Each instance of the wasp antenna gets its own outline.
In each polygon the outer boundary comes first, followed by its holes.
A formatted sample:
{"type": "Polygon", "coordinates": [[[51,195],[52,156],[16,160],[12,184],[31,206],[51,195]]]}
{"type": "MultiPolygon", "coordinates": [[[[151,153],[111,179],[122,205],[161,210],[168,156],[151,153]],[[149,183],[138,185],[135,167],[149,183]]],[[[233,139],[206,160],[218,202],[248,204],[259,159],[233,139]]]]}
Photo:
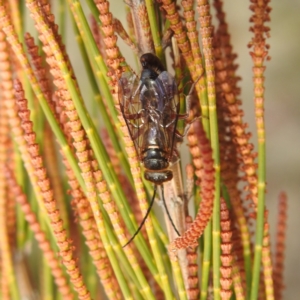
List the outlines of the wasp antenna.
{"type": "Polygon", "coordinates": [[[175,225],[172,219],[169,211],[167,207],[164,195],[164,188],[162,183],[161,187],[162,191],[162,196],[163,204],[165,208],[167,215],[171,224],[173,228],[177,234],[179,237],[180,235],[180,234],[175,225]]]}
{"type": "Polygon", "coordinates": [[[154,185],[154,191],[153,196],[148,209],[145,216],[136,232],[134,234],[125,245],[122,246],[122,248],[124,248],[133,241],[133,240],[140,231],[142,228],[144,224],[147,219],[153,205],[155,198],[157,189],[157,185],[154,185]]]}

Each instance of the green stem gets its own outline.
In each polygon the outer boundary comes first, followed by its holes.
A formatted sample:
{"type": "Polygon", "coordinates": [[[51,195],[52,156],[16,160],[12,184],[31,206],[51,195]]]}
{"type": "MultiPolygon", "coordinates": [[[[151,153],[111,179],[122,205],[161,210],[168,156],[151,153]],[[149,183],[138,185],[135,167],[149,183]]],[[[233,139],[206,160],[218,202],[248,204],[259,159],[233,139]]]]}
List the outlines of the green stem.
{"type": "Polygon", "coordinates": [[[99,83],[100,89],[104,99],[106,99],[108,107],[116,127],[118,128],[120,123],[118,119],[117,114],[114,103],[108,84],[109,80],[106,75],[108,71],[107,66],[106,66],[97,46],[94,39],[88,23],[85,16],[79,1],[77,0],[68,0],[69,4],[77,25],[82,37],[84,41],[95,72],[97,78],[99,83]]]}
{"type": "Polygon", "coordinates": [[[179,297],[180,300],[188,300],[186,291],[182,274],[179,262],[171,259],[171,264],[174,276],[175,281],[177,286],[177,289],[179,297]]]}
{"type": "Polygon", "coordinates": [[[219,146],[218,135],[217,120],[215,102],[209,104],[210,118],[210,123],[211,141],[213,152],[214,163],[215,175],[215,190],[214,203],[212,224],[213,228],[212,234],[213,236],[213,270],[214,292],[214,299],[216,300],[220,299],[220,266],[221,268],[220,259],[221,252],[220,245],[220,169],[219,146]]]}
{"type": "Polygon", "coordinates": [[[159,29],[158,23],[156,17],[155,7],[154,6],[155,2],[151,0],[145,0],[148,14],[149,18],[150,26],[154,44],[156,54],[163,63],[165,60],[161,42],[160,27],[159,29]]]}
{"type": "MultiPolygon", "coordinates": [[[[134,218],[134,216],[130,209],[121,185],[110,162],[110,160],[105,148],[89,115],[86,110],[83,100],[65,61],[58,45],[51,34],[47,35],[49,44],[55,56],[58,65],[62,73],[80,119],[90,142],[96,158],[102,172],[110,190],[116,202],[123,219],[131,235],[133,235],[137,227],[134,218]]],[[[155,278],[157,275],[157,269],[153,262],[151,254],[142,235],[138,235],[135,240],[135,242],[149,269],[155,278]]],[[[37,13],[39,12],[32,11],[39,19],[39,25],[44,32],[51,32],[48,26],[37,13]]],[[[79,1],[73,1],[74,5],[74,9],[83,14],[79,1]]],[[[103,62],[102,58],[99,54],[98,58],[103,62]]],[[[97,63],[101,63],[99,59],[97,63]]],[[[85,22],[86,22],[85,18],[83,15],[85,22]]]]}
{"type": "Polygon", "coordinates": [[[123,168],[127,177],[133,186],[133,182],[132,175],[130,171],[130,167],[128,162],[125,156],[123,151],[120,146],[119,139],[116,133],[116,129],[113,124],[107,112],[105,105],[101,96],[100,91],[94,76],[92,67],[90,61],[88,57],[87,50],[83,41],[82,36],[84,36],[84,31],[79,32],[78,23],[75,22],[73,15],[70,16],[73,22],[73,26],[75,33],[77,43],[78,43],[81,54],[86,70],[92,89],[94,102],[98,105],[106,129],[111,140],[113,146],[116,152],[116,154],[120,160],[123,168]]]}
{"type": "Polygon", "coordinates": [[[85,0],[85,1],[89,7],[90,10],[93,16],[98,23],[100,22],[99,17],[99,12],[94,0],[85,0]]]}
{"type": "Polygon", "coordinates": [[[53,291],[54,293],[53,284],[53,280],[50,267],[49,268],[48,263],[45,257],[43,257],[42,261],[43,265],[43,269],[42,267],[43,273],[42,277],[43,281],[43,291],[44,295],[43,299],[48,300],[54,299],[54,296],[53,291]]]}
{"type": "Polygon", "coordinates": [[[208,287],[210,270],[210,266],[212,249],[212,238],[211,234],[212,230],[212,223],[210,220],[204,232],[204,249],[203,254],[202,271],[201,292],[201,300],[205,300],[207,299],[208,291],[208,287]]]}
{"type": "Polygon", "coordinates": [[[110,243],[108,235],[111,233],[111,227],[104,224],[102,217],[98,216],[97,220],[97,225],[102,242],[105,249],[110,262],[123,294],[125,300],[133,300],[130,290],[127,284],[127,282],[124,276],[124,274],[117,259],[115,255],[115,250],[111,244],[110,243]]]}
{"type": "Polygon", "coordinates": [[[253,270],[252,275],[253,273],[251,288],[251,293],[250,300],[256,300],[258,296],[259,285],[260,277],[261,263],[263,240],[264,217],[265,203],[265,189],[266,171],[265,166],[266,162],[265,157],[265,144],[264,139],[259,139],[258,154],[258,198],[257,215],[255,243],[254,259],[253,266],[253,270]]]}

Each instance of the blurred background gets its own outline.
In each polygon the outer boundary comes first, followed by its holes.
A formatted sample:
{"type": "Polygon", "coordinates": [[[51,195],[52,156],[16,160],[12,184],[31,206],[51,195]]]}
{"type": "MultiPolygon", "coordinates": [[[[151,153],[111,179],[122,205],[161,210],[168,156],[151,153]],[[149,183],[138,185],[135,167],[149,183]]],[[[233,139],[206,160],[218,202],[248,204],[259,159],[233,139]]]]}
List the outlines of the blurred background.
{"type": "MultiPolygon", "coordinates": [[[[269,4],[272,8],[271,21],[266,25],[271,27],[269,40],[271,61],[266,62],[265,85],[266,90],[265,99],[266,142],[267,148],[267,188],[266,205],[270,212],[269,217],[269,222],[271,229],[271,245],[275,245],[275,233],[277,221],[278,196],[281,191],[286,191],[288,198],[288,212],[285,269],[284,274],[286,289],[284,293],[284,299],[293,300],[300,299],[300,129],[300,0],[294,0],[286,1],[274,0],[269,4]]],[[[256,144],[252,75],[252,63],[247,46],[253,35],[249,32],[251,11],[249,9],[250,1],[225,0],[224,9],[227,15],[227,20],[232,37],[233,51],[239,55],[236,61],[239,65],[237,73],[242,79],[239,84],[242,90],[241,97],[245,114],[244,119],[249,125],[249,129],[253,134],[251,142],[256,144]]],[[[89,96],[89,84],[83,70],[82,62],[78,59],[79,53],[70,24],[68,23],[67,50],[70,56],[86,101],[89,96]]],[[[113,14],[125,24],[125,5],[123,1],[110,1],[113,14]]],[[[129,64],[134,62],[131,50],[119,40],[120,47],[129,64]]],[[[57,2],[53,1],[55,11],[57,2]]],[[[81,0],[83,6],[85,1],[81,0]]]]}

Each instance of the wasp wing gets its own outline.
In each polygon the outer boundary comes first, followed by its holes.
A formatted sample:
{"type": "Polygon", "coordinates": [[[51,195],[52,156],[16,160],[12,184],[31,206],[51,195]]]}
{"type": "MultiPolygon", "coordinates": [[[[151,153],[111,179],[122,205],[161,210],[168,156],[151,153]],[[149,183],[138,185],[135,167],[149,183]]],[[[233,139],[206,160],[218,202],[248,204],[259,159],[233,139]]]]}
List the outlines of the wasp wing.
{"type": "Polygon", "coordinates": [[[152,147],[158,148],[164,152],[169,161],[172,161],[174,156],[176,156],[175,146],[177,119],[178,121],[178,113],[179,107],[176,84],[174,79],[168,72],[164,71],[155,79],[147,78],[149,79],[144,80],[143,85],[141,89],[139,98],[142,106],[142,111],[145,117],[145,131],[142,137],[142,148],[146,150],[147,148],[152,147]]]}
{"type": "Polygon", "coordinates": [[[129,131],[129,133],[134,144],[139,158],[141,158],[141,149],[139,141],[141,136],[145,130],[142,118],[141,109],[141,104],[139,98],[139,93],[138,93],[140,82],[139,78],[134,73],[128,72],[124,72],[119,81],[119,102],[121,111],[129,131]]]}
{"type": "Polygon", "coordinates": [[[179,107],[179,103],[177,93],[177,87],[174,78],[168,72],[164,71],[155,79],[147,78],[142,81],[134,74],[130,73],[123,73],[119,83],[119,98],[121,111],[125,120],[131,137],[139,157],[142,160],[144,152],[150,147],[158,148],[164,151],[169,161],[173,161],[177,159],[176,144],[176,128],[178,119],[179,107]]]}

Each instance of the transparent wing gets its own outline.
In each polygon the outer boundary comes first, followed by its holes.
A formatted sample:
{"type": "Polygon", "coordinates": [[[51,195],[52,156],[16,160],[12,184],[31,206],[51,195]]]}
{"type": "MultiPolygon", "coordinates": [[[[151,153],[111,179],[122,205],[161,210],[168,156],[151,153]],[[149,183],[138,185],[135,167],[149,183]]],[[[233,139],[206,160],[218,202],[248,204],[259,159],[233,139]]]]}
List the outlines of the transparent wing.
{"type": "Polygon", "coordinates": [[[143,133],[145,129],[141,111],[141,104],[138,91],[140,82],[138,77],[134,74],[130,72],[125,72],[127,73],[123,73],[119,81],[119,98],[120,108],[128,128],[131,138],[134,143],[138,156],[141,157],[141,149],[139,141],[140,137],[143,133]]]}
{"type": "Polygon", "coordinates": [[[169,161],[173,161],[177,154],[175,149],[176,139],[176,127],[178,119],[179,106],[176,85],[173,77],[168,72],[163,72],[154,80],[149,78],[141,82],[136,75],[129,73],[124,73],[120,80],[119,97],[121,110],[140,159],[142,159],[144,152],[150,147],[159,148],[165,152],[169,161]]]}

